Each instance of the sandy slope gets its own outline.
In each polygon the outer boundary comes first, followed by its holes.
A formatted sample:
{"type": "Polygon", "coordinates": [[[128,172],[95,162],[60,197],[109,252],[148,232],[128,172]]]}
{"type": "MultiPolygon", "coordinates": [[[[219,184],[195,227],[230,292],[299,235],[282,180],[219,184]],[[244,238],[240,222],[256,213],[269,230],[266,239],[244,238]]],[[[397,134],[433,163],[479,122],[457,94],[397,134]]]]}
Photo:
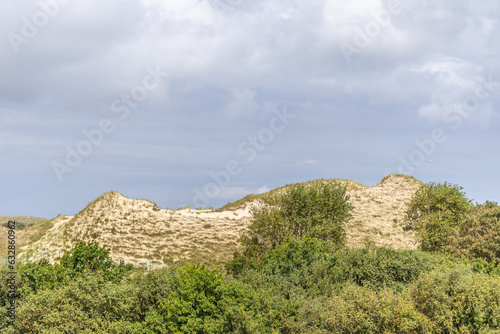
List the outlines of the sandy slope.
{"type": "MultiPolygon", "coordinates": [[[[97,199],[75,216],[58,216],[51,221],[48,230],[41,239],[24,247],[22,256],[30,255],[30,261],[44,257],[52,260],[60,255],[62,251],[71,249],[79,240],[88,241],[94,239],[110,248],[112,257],[116,261],[123,259],[127,263],[160,266],[182,260],[200,261],[213,265],[219,265],[232,258],[232,254],[239,245],[237,239],[251,222],[250,203],[230,211],[215,212],[209,211],[161,209],[149,201],[129,199],[116,192],[110,192],[97,199]]],[[[411,249],[417,247],[413,235],[404,232],[401,225],[406,203],[421,183],[412,177],[395,175],[388,175],[380,184],[373,187],[354,187],[348,192],[355,207],[352,220],[346,227],[350,247],[362,247],[367,237],[378,245],[385,245],[400,249],[411,249]]]]}
{"type": "Polygon", "coordinates": [[[367,238],[374,242],[378,246],[388,246],[398,249],[415,249],[417,244],[413,233],[403,231],[402,223],[407,204],[411,197],[422,183],[412,177],[392,174],[385,177],[379,185],[360,190],[352,191],[349,193],[351,202],[355,208],[353,214],[353,218],[346,228],[348,239],[348,244],[352,247],[362,247],[367,238]]]}
{"type": "Polygon", "coordinates": [[[231,257],[237,245],[237,240],[242,231],[249,223],[250,216],[248,208],[234,211],[219,212],[188,210],[175,211],[167,209],[160,209],[150,201],[129,199],[116,192],[109,192],[90,204],[75,216],[59,216],[53,220],[54,225],[41,240],[25,248],[23,255],[32,254],[31,259],[37,259],[42,257],[51,258],[59,256],[59,250],[69,249],[80,240],[88,241],[93,239],[110,247],[112,256],[116,261],[123,259],[126,263],[143,264],[148,260],[149,264],[160,264],[183,260],[193,260],[219,264],[231,257]]]}

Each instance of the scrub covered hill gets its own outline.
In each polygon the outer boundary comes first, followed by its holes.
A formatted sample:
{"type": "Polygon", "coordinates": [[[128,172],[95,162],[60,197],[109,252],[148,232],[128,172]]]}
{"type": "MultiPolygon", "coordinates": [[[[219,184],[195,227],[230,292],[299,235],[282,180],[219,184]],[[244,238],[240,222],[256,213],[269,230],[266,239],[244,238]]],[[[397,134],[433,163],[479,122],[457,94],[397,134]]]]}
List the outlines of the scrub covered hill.
{"type": "MultiPolygon", "coordinates": [[[[232,258],[232,253],[241,246],[238,239],[251,223],[251,206],[264,196],[284,191],[290,184],[260,195],[250,195],[234,203],[230,203],[218,210],[198,210],[186,209],[180,210],[160,209],[151,201],[130,199],[117,192],[112,191],[101,196],[76,215],[72,216],[59,216],[43,224],[31,227],[18,233],[23,237],[33,239],[22,250],[21,256],[29,256],[33,261],[44,257],[53,260],[74,246],[77,242],[95,240],[110,247],[112,257],[116,262],[120,260],[137,265],[151,265],[160,266],[182,261],[197,261],[218,267],[232,258]]],[[[350,200],[354,207],[352,220],[345,226],[348,246],[358,248],[363,246],[369,240],[378,246],[387,246],[396,249],[415,249],[417,245],[413,232],[404,232],[402,222],[406,204],[421,183],[412,177],[392,174],[383,178],[380,184],[370,187],[348,180],[317,180],[304,183],[312,186],[322,182],[332,183],[339,182],[347,187],[350,200]]]]}

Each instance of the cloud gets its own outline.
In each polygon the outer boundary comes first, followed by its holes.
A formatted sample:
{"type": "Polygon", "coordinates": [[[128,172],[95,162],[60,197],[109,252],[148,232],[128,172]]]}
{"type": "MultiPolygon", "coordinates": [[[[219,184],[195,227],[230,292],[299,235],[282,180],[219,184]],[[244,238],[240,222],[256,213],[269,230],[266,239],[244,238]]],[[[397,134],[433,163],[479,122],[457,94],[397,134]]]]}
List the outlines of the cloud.
{"type": "MultiPolygon", "coordinates": [[[[378,174],[398,166],[397,155],[413,152],[415,139],[427,136],[438,126],[450,130],[460,123],[457,136],[471,130],[469,149],[490,144],[492,140],[486,137],[500,126],[497,112],[500,100],[498,57],[500,53],[500,8],[495,1],[401,1],[401,10],[385,21],[381,15],[390,8],[391,0],[348,1],[302,0],[293,1],[269,0],[242,1],[210,0],[163,1],[159,0],[124,1],[110,0],[105,3],[89,0],[61,5],[59,12],[15,53],[7,36],[10,32],[22,34],[23,24],[41,10],[40,2],[6,1],[0,3],[0,74],[0,131],[2,158],[3,186],[16,187],[18,194],[4,206],[17,211],[24,211],[23,194],[30,193],[36,210],[47,216],[59,213],[59,206],[81,207],[68,204],[134,183],[143,195],[155,180],[162,186],[150,189],[159,203],[167,200],[190,203],[192,199],[191,189],[205,185],[209,171],[222,170],[231,159],[241,159],[237,151],[238,144],[269,126],[272,108],[287,108],[298,117],[267,145],[219,198],[214,199],[213,206],[257,189],[263,184],[272,187],[317,177],[351,178],[361,182],[380,178],[378,174]],[[67,148],[85,139],[81,131],[93,129],[105,118],[116,120],[116,127],[68,179],[67,183],[59,184],[50,167],[51,161],[63,158],[67,148]],[[163,83],[123,120],[117,121],[110,104],[142,83],[147,67],[157,67],[168,74],[163,83]],[[347,61],[339,45],[343,42],[353,44],[357,34],[366,33],[377,21],[381,29],[371,31],[370,41],[347,61]],[[476,96],[477,89],[486,94],[484,81],[493,81],[491,95],[465,117],[460,112],[468,98],[476,96]],[[13,161],[24,168],[17,170],[5,161],[13,161]],[[37,179],[42,174],[46,180],[42,187],[37,179]],[[84,189],[85,196],[75,193],[73,189],[84,189]]],[[[438,160],[453,163],[452,151],[461,143],[448,131],[450,140],[436,152],[444,155],[438,160]]]]}
{"type": "Polygon", "coordinates": [[[454,116],[460,116],[470,124],[474,125],[487,126],[491,121],[494,114],[492,107],[492,100],[496,94],[500,93],[500,82],[493,81],[493,76],[480,66],[458,59],[449,58],[430,62],[415,70],[423,79],[429,83],[429,102],[419,108],[419,115],[435,124],[446,121],[454,116]]]}
{"type": "Polygon", "coordinates": [[[232,96],[232,99],[227,105],[224,112],[228,115],[233,116],[237,116],[241,115],[252,116],[256,112],[258,108],[258,104],[256,101],[256,92],[246,89],[231,89],[230,92],[232,96]]]}
{"type": "Polygon", "coordinates": [[[319,162],[318,160],[301,160],[303,161],[298,161],[297,164],[300,165],[308,165],[320,163],[319,162]]]}

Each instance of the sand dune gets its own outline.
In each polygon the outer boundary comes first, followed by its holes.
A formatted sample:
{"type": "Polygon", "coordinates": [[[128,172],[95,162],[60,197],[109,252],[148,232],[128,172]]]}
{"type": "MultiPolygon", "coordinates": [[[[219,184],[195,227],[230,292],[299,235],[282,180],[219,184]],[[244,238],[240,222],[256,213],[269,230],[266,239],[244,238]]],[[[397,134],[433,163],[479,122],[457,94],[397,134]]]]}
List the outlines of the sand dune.
{"type": "MultiPolygon", "coordinates": [[[[238,206],[223,211],[195,210],[188,209],[180,210],[160,209],[153,203],[146,200],[137,200],[126,198],[122,194],[112,191],[98,198],[75,216],[59,216],[45,224],[43,234],[34,227],[21,232],[26,234],[25,238],[39,239],[23,247],[21,257],[29,256],[30,261],[44,257],[52,261],[80,241],[89,241],[94,239],[110,248],[113,259],[118,262],[120,260],[137,265],[160,266],[182,260],[199,261],[212,265],[219,265],[232,258],[233,252],[239,247],[238,238],[251,222],[250,210],[252,202],[238,201],[238,206]]],[[[362,247],[368,239],[380,246],[388,246],[398,249],[415,249],[417,244],[413,235],[404,231],[401,225],[407,202],[421,183],[412,177],[392,174],[387,176],[377,186],[367,187],[353,182],[349,186],[349,195],[354,206],[353,219],[346,226],[349,247],[362,247]]]]}

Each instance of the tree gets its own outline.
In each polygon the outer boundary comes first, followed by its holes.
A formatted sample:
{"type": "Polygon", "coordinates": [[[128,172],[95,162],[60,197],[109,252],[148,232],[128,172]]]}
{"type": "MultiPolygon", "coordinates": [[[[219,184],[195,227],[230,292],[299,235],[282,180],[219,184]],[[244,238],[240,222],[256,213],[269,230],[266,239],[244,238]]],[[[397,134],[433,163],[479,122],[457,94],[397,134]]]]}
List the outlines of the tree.
{"type": "Polygon", "coordinates": [[[240,239],[244,245],[262,250],[272,249],[284,242],[294,239],[316,238],[320,240],[328,240],[340,247],[344,246],[346,242],[346,236],[344,224],[350,220],[353,207],[350,203],[346,187],[338,182],[329,182],[323,181],[310,184],[296,184],[266,197],[261,205],[255,207],[252,212],[254,217],[248,232],[240,239]]]}
{"type": "Polygon", "coordinates": [[[64,254],[60,261],[60,265],[68,270],[69,275],[73,277],[83,273],[91,273],[100,274],[105,280],[118,282],[132,269],[132,265],[124,265],[123,259],[118,266],[114,264],[109,254],[111,251],[104,246],[100,247],[97,241],[94,240],[88,243],[81,241],[71,251],[64,254]]]}
{"type": "Polygon", "coordinates": [[[468,199],[460,186],[451,184],[447,182],[442,183],[438,182],[430,182],[420,187],[411,199],[406,212],[405,221],[407,230],[415,230],[420,243],[420,247],[424,250],[431,251],[440,251],[449,243],[449,239],[452,234],[458,227],[460,223],[472,206],[472,202],[468,199]]]}

